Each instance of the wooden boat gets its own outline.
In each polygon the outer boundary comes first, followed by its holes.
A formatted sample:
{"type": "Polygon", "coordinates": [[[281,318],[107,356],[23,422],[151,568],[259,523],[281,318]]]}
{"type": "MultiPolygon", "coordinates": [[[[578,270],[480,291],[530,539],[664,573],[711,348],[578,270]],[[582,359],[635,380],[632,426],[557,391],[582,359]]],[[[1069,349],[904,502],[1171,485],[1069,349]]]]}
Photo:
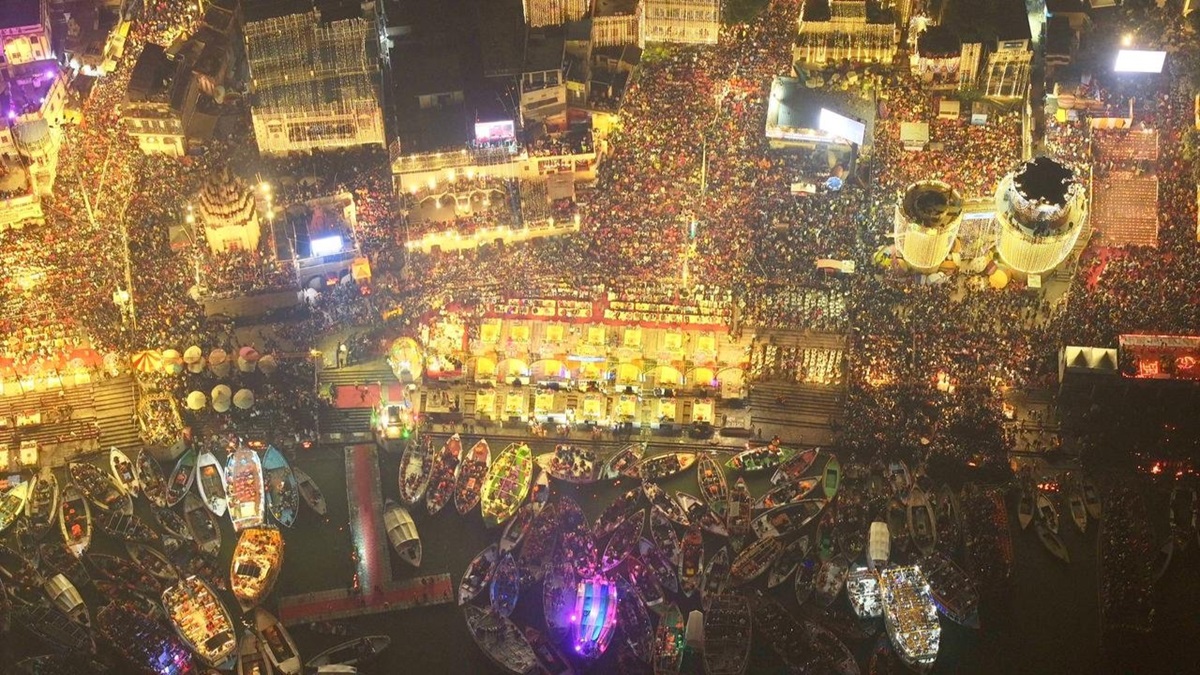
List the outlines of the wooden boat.
{"type": "Polygon", "coordinates": [[[297,483],[300,495],[309,508],[319,515],[324,516],[327,514],[327,506],[325,498],[323,494],[316,483],[309,474],[297,466],[293,466],[292,470],[297,483]]]}
{"type": "Polygon", "coordinates": [[[1032,488],[1028,484],[1023,482],[1022,485],[1017,509],[1018,521],[1022,530],[1027,529],[1034,518],[1036,508],[1034,494],[1032,488]]]}
{"type": "Polygon", "coordinates": [[[920,566],[929,584],[932,597],[940,612],[948,618],[964,626],[976,629],[980,627],[978,612],[979,598],[975,585],[966,572],[949,558],[938,552],[921,560],[920,566]]]}
{"type": "Polygon", "coordinates": [[[814,591],[817,602],[823,607],[829,607],[835,601],[845,585],[849,570],[849,562],[844,555],[838,554],[823,564],[818,572],[814,591]]]}
{"type": "Polygon", "coordinates": [[[951,555],[956,555],[962,542],[962,523],[960,506],[957,492],[943,485],[937,493],[937,499],[933,502],[937,535],[937,548],[951,555]]]}
{"type": "Polygon", "coordinates": [[[891,486],[893,494],[900,495],[907,495],[914,484],[912,475],[906,463],[902,460],[894,460],[888,464],[888,481],[891,486]]]}
{"type": "Polygon", "coordinates": [[[757,537],[785,537],[790,536],[805,527],[821,514],[828,503],[825,499],[805,499],[770,510],[754,518],[751,522],[751,529],[757,537]]]}
{"type": "Polygon", "coordinates": [[[732,560],[727,546],[722,546],[709,560],[705,568],[701,588],[701,600],[702,606],[706,611],[713,597],[724,592],[724,589],[729,578],[732,560]]]}
{"type": "Polygon", "coordinates": [[[634,465],[636,472],[636,477],[645,482],[658,481],[674,475],[691,467],[698,460],[695,452],[670,452],[652,457],[646,458],[634,465]]]}
{"type": "Polygon", "coordinates": [[[141,543],[133,542],[126,542],[125,547],[132,561],[146,572],[165,583],[171,584],[179,582],[179,574],[169,559],[156,549],[141,543]]]}
{"type": "MultiPolygon", "coordinates": [[[[753,517],[753,497],[744,479],[739,477],[730,490],[729,506],[726,520],[730,538],[736,542],[742,542],[751,532],[751,521],[753,517]]],[[[735,549],[741,546],[736,544],[735,549]]]]}
{"type": "Polygon", "coordinates": [[[519,674],[530,673],[538,666],[538,660],[532,648],[522,632],[512,621],[493,612],[473,605],[467,605],[463,607],[469,632],[479,647],[490,660],[506,672],[519,674]]]}
{"type": "Polygon", "coordinates": [[[861,564],[856,564],[851,566],[845,581],[846,593],[853,611],[857,618],[861,621],[877,619],[881,617],[882,609],[878,578],[875,571],[861,564]]]}
{"type": "Polygon", "coordinates": [[[38,548],[41,571],[46,574],[64,574],[77,589],[91,582],[91,578],[81,560],[70,551],[61,543],[42,543],[38,548]]]}
{"type": "Polygon", "coordinates": [[[143,496],[156,508],[165,508],[168,504],[168,485],[160,466],[144,448],[138,452],[134,465],[137,480],[143,496]]]}
{"type": "Polygon", "coordinates": [[[263,601],[272,591],[284,562],[285,552],[285,541],[279,529],[271,527],[257,527],[243,530],[235,547],[230,564],[230,589],[244,612],[249,611],[263,601]]]}
{"type": "Polygon", "coordinates": [[[758,499],[753,505],[756,510],[768,510],[791,504],[807,497],[821,484],[821,477],[810,477],[783,484],[771,490],[758,499]]]}
{"type": "Polygon", "coordinates": [[[617,584],[602,576],[582,578],[578,584],[573,606],[571,640],[576,656],[589,661],[597,659],[605,652],[610,644],[618,622],[617,610],[619,602],[617,588],[617,584]]]}
{"type": "Polygon", "coordinates": [[[457,469],[463,458],[463,449],[459,435],[454,433],[447,441],[439,452],[434,455],[430,481],[425,497],[427,510],[430,515],[435,515],[448,503],[455,493],[457,469]]]}
{"type": "Polygon", "coordinates": [[[812,672],[824,673],[830,675],[858,675],[860,671],[854,655],[846,645],[833,633],[815,622],[802,619],[801,624],[804,633],[807,638],[807,646],[816,666],[812,672]]]}
{"type": "Polygon", "coordinates": [[[184,519],[187,524],[193,540],[203,554],[214,558],[218,555],[221,545],[221,532],[216,516],[207,508],[202,500],[191,492],[184,498],[184,519]]]}
{"type": "Polygon", "coordinates": [[[1092,480],[1088,478],[1082,478],[1080,481],[1080,487],[1088,514],[1093,520],[1100,521],[1102,513],[1102,503],[1096,486],[1092,480]]]}
{"type": "Polygon", "coordinates": [[[818,555],[823,563],[833,557],[836,546],[835,534],[836,530],[836,504],[824,511],[818,523],[815,543],[818,555]]]}
{"type": "Polygon", "coordinates": [[[672,593],[679,593],[679,585],[676,570],[678,565],[662,551],[649,539],[644,538],[639,541],[639,556],[642,563],[654,576],[660,587],[672,593]]]}
{"type": "Polygon", "coordinates": [[[812,653],[808,647],[802,627],[790,612],[777,600],[769,595],[751,597],[754,636],[755,640],[766,642],[780,659],[784,668],[781,672],[797,673],[814,672],[825,672],[814,668],[809,671],[808,666],[812,653]]]}
{"type": "Polygon", "coordinates": [[[44,588],[47,596],[56,607],[72,620],[81,625],[87,627],[91,627],[91,616],[79,592],[71,582],[62,574],[55,574],[44,581],[44,588]]]}
{"type": "Polygon", "coordinates": [[[492,462],[489,447],[485,439],[480,439],[472,447],[464,460],[459,466],[456,478],[455,497],[456,509],[460,515],[465,515],[479,505],[481,498],[481,493],[485,477],[488,473],[492,462]]]}
{"type": "Polygon", "coordinates": [[[930,555],[934,550],[937,543],[937,531],[935,517],[932,507],[924,491],[918,487],[914,487],[910,492],[907,502],[908,520],[908,527],[913,543],[922,555],[930,555]]]}
{"type": "Polygon", "coordinates": [[[723,594],[714,598],[704,616],[704,656],[705,672],[709,675],[742,675],[746,672],[750,654],[752,631],[752,616],[748,598],[734,594],[723,594]]]}
{"type": "Polygon", "coordinates": [[[489,591],[490,609],[506,619],[511,615],[519,599],[520,589],[520,583],[517,565],[510,552],[502,555],[493,573],[489,591]]]}
{"type": "Polygon", "coordinates": [[[422,543],[415,522],[407,509],[387,499],[383,516],[383,520],[387,536],[393,548],[401,560],[415,568],[420,566],[422,557],[422,543]]]}
{"type": "Polygon", "coordinates": [[[80,461],[69,463],[69,470],[72,480],[87,499],[100,509],[105,511],[116,510],[132,514],[132,502],[127,494],[125,494],[109,476],[90,463],[80,461]]]}
{"type": "MultiPolygon", "coordinates": [[[[190,653],[163,620],[154,615],[144,615],[136,607],[130,607],[119,602],[112,602],[103,607],[97,614],[96,621],[98,633],[104,638],[105,643],[123,657],[127,663],[136,666],[138,673],[155,673],[164,672],[187,673],[194,672],[195,666],[190,653]]],[[[78,672],[101,672],[88,670],[78,672]]]]}
{"type": "Polygon", "coordinates": [[[523,634],[534,654],[541,672],[550,675],[574,675],[575,670],[565,656],[554,643],[540,631],[530,626],[526,626],[522,628],[523,634]]]}
{"type": "Polygon", "coordinates": [[[112,447],[109,451],[109,464],[110,472],[117,486],[125,493],[135,497],[139,495],[141,487],[138,479],[135,465],[126,454],[116,447],[112,447]]]}
{"type": "Polygon", "coordinates": [[[698,523],[693,523],[686,532],[681,542],[679,570],[679,578],[680,590],[683,595],[689,597],[700,588],[703,579],[704,559],[703,531],[698,523]]]}
{"type": "Polygon", "coordinates": [[[767,588],[774,588],[782,584],[788,579],[811,550],[811,540],[806,534],[785,545],[780,554],[773,563],[768,573],[767,588]]]}
{"type": "Polygon", "coordinates": [[[403,504],[407,506],[412,506],[423,500],[431,478],[434,458],[431,439],[427,437],[422,442],[411,442],[407,444],[401,456],[399,465],[398,474],[399,495],[403,504]]]}
{"type": "Polygon", "coordinates": [[[726,462],[726,468],[745,473],[751,473],[776,468],[796,455],[800,451],[790,448],[783,448],[774,444],[760,447],[747,449],[737,454],[726,462]]]}
{"type": "Polygon", "coordinates": [[[214,515],[221,517],[226,514],[228,507],[228,497],[224,472],[214,454],[209,451],[204,451],[198,455],[196,473],[197,477],[196,481],[199,492],[204,504],[214,515]]]}
{"type": "Polygon", "coordinates": [[[21,482],[4,493],[0,501],[0,533],[15,523],[18,518],[24,514],[31,487],[29,482],[21,482]]]}
{"type": "Polygon", "coordinates": [[[554,451],[538,455],[535,461],[541,469],[554,479],[573,484],[590,484],[597,480],[600,467],[595,452],[589,448],[566,444],[560,444],[555,447],[554,451]]]}
{"type": "Polygon", "coordinates": [[[161,536],[138,516],[130,515],[117,511],[101,512],[96,519],[101,530],[108,535],[123,541],[160,544],[161,536]]]}
{"type": "Polygon", "coordinates": [[[645,495],[654,513],[658,513],[665,518],[687,528],[691,523],[681,505],[660,487],[657,483],[646,482],[641,485],[645,495]]]}
{"type": "Polygon", "coordinates": [[[796,567],[794,582],[794,593],[798,604],[802,606],[812,597],[816,589],[817,576],[823,565],[815,553],[810,551],[796,567]]]}
{"type": "Polygon", "coordinates": [[[489,526],[499,525],[510,519],[517,511],[528,496],[533,470],[532,452],[525,443],[508,445],[492,464],[483,480],[480,496],[481,509],[484,522],[489,526]]]}
{"type": "Polygon", "coordinates": [[[228,455],[225,472],[227,493],[227,507],[235,532],[239,532],[246,528],[261,527],[265,521],[265,492],[261,460],[255,450],[242,446],[228,455]]]}
{"type": "Polygon", "coordinates": [[[197,458],[197,452],[195,448],[189,448],[179,457],[174,468],[170,474],[167,487],[167,501],[169,506],[174,506],[183,500],[184,496],[188,493],[195,480],[195,469],[197,458]]]}
{"type": "Polygon", "coordinates": [[[538,468],[530,493],[529,503],[534,506],[536,511],[540,511],[548,503],[550,495],[550,477],[545,471],[538,468]]]}
{"type": "Polygon", "coordinates": [[[265,489],[265,500],[266,508],[274,521],[284,527],[292,527],[299,512],[300,491],[294,472],[282,453],[273,446],[268,445],[262,459],[263,481],[265,489]]]}
{"type": "Polygon", "coordinates": [[[547,629],[555,640],[562,642],[572,627],[571,614],[576,599],[578,578],[569,554],[562,545],[555,549],[546,569],[543,582],[543,614],[547,629]]]}
{"type": "Polygon", "coordinates": [[[628,556],[618,570],[619,578],[624,579],[638,595],[647,608],[656,609],[661,606],[665,598],[663,589],[656,576],[638,557],[628,556]]]}
{"type": "Polygon", "coordinates": [[[637,477],[635,465],[643,459],[647,448],[646,443],[631,443],[620,449],[605,461],[599,473],[599,480],[615,480],[622,477],[637,477]]]}
{"type": "Polygon", "coordinates": [[[822,485],[826,499],[833,499],[840,487],[841,479],[841,466],[836,456],[830,455],[828,460],[822,473],[822,485]]]}
{"type": "Polygon", "coordinates": [[[756,541],[738,554],[731,566],[730,581],[735,586],[747,583],[762,575],[767,570],[782,551],[782,545],[777,537],[767,537],[756,541]]]}
{"type": "Polygon", "coordinates": [[[1035,528],[1039,539],[1045,548],[1058,558],[1064,562],[1070,563],[1070,556],[1060,536],[1054,531],[1047,526],[1043,520],[1040,520],[1035,523],[1035,528]]]}
{"type": "Polygon", "coordinates": [[[286,675],[297,675],[303,671],[303,664],[297,646],[280,621],[273,615],[259,607],[254,609],[254,629],[259,639],[261,651],[279,674],[286,675]]]}
{"type": "Polygon", "coordinates": [[[536,513],[534,505],[530,504],[525,504],[518,509],[514,517],[507,522],[505,526],[499,542],[500,552],[504,553],[515,550],[531,527],[536,513]]]}
{"type": "Polygon", "coordinates": [[[156,593],[164,586],[159,580],[131,561],[124,558],[105,554],[89,553],[85,559],[91,566],[93,583],[104,580],[113,582],[132,592],[156,593]]]}
{"type": "Polygon", "coordinates": [[[678,567],[681,560],[680,556],[681,546],[677,535],[670,521],[659,510],[651,510],[649,518],[650,530],[650,537],[659,551],[664,554],[674,567],[678,567]]]}
{"type": "MultiPolygon", "coordinates": [[[[95,653],[95,645],[91,629],[73,620],[48,601],[40,599],[31,603],[15,603],[12,613],[12,623],[22,628],[50,644],[56,650],[76,656],[95,653]]],[[[37,675],[41,675],[42,670],[31,670],[37,675]]],[[[78,670],[67,670],[72,675],[78,670]]]]}
{"type": "Polygon", "coordinates": [[[599,572],[600,553],[591,534],[591,529],[581,508],[576,501],[565,495],[558,500],[558,526],[561,549],[565,550],[570,558],[576,574],[582,579],[590,578],[599,572]]]}
{"type": "Polygon", "coordinates": [[[635,487],[616,497],[599,515],[593,526],[593,536],[597,539],[602,539],[610,534],[630,515],[640,510],[641,502],[644,492],[640,487],[635,487]]]}
{"type": "Polygon", "coordinates": [[[1081,533],[1086,534],[1088,521],[1088,515],[1084,500],[1080,491],[1075,489],[1069,489],[1067,493],[1067,501],[1069,510],[1074,523],[1081,533]]]}
{"type": "Polygon", "coordinates": [[[525,536],[517,558],[522,577],[522,585],[527,586],[543,577],[546,570],[546,564],[554,551],[559,539],[557,508],[554,503],[549,503],[546,507],[535,513],[534,520],[525,536]]]}
{"type": "Polygon", "coordinates": [[[491,544],[476,555],[468,565],[462,576],[458,590],[458,604],[463,605],[474,599],[485,587],[489,586],[499,557],[497,545],[491,544]]]}
{"type": "Polygon", "coordinates": [[[724,473],[720,465],[711,454],[704,453],[699,455],[696,461],[697,471],[697,480],[701,496],[714,512],[723,519],[727,509],[728,497],[728,487],[724,473]]]}
{"type": "Polygon", "coordinates": [[[627,643],[641,661],[649,663],[653,655],[654,644],[653,640],[654,628],[646,606],[635,587],[622,582],[618,586],[619,597],[618,606],[618,623],[627,643]]]}
{"type": "Polygon", "coordinates": [[[93,527],[91,511],[89,502],[73,482],[69,482],[62,492],[59,514],[59,523],[64,542],[68,550],[78,558],[83,556],[91,542],[93,527]]]}
{"type": "Polygon", "coordinates": [[[660,619],[655,634],[652,666],[656,675],[665,675],[679,673],[682,665],[683,655],[683,649],[685,645],[685,624],[683,616],[676,604],[670,604],[660,619]]]}
{"type": "Polygon", "coordinates": [[[725,517],[715,514],[708,504],[692,495],[682,491],[677,491],[674,496],[676,501],[683,510],[689,521],[694,524],[698,523],[704,530],[719,536],[728,537],[728,531],[725,517]]]}
{"type": "Polygon", "coordinates": [[[319,671],[323,667],[336,665],[349,666],[362,666],[369,663],[390,646],[391,638],[385,634],[359,637],[342,643],[324,651],[307,661],[306,668],[310,671],[315,669],[319,671]]]}
{"type": "Polygon", "coordinates": [[[1169,537],[1162,545],[1152,564],[1151,569],[1153,573],[1151,580],[1152,584],[1157,584],[1160,579],[1165,575],[1173,559],[1175,544],[1175,537],[1169,537]]]}
{"type": "Polygon", "coordinates": [[[798,480],[807,474],[820,453],[819,448],[811,448],[799,452],[780,464],[778,468],[772,476],[770,482],[775,485],[780,485],[798,480]]]}
{"type": "Polygon", "coordinates": [[[634,551],[641,537],[645,525],[646,517],[645,508],[623,518],[614,529],[601,557],[601,571],[607,572],[620,564],[628,555],[634,551]]]}
{"type": "Polygon", "coordinates": [[[57,524],[60,499],[60,492],[58,480],[51,471],[46,471],[32,479],[28,498],[25,507],[25,515],[35,537],[39,539],[57,524]]]}
{"type": "Polygon", "coordinates": [[[231,615],[209,585],[197,576],[190,576],[162,592],[162,603],[178,635],[191,650],[207,665],[214,668],[227,668],[235,657],[237,646],[237,639],[231,615]]]}
{"type": "Polygon", "coordinates": [[[1057,535],[1059,532],[1059,514],[1057,508],[1046,494],[1039,490],[1036,496],[1036,501],[1037,513],[1039,521],[1043,523],[1047,529],[1057,535]]]}
{"type": "Polygon", "coordinates": [[[151,509],[152,516],[160,528],[168,535],[188,541],[192,541],[192,536],[186,522],[180,515],[170,508],[158,508],[156,507],[151,509]]]}
{"type": "Polygon", "coordinates": [[[258,638],[254,631],[246,630],[239,641],[237,665],[237,675],[274,675],[274,669],[261,650],[258,638]]]}

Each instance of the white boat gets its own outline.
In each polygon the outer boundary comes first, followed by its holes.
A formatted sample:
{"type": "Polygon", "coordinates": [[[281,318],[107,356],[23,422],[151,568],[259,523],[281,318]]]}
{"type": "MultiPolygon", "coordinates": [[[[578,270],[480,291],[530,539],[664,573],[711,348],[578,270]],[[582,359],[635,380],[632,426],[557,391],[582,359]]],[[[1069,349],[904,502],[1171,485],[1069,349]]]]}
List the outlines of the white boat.
{"type": "Polygon", "coordinates": [[[196,483],[204,504],[212,513],[218,517],[224,516],[228,507],[228,499],[226,490],[224,473],[220,464],[213,453],[206,451],[200,454],[197,461],[196,474],[196,483]]]}
{"type": "Polygon", "coordinates": [[[278,672],[284,675],[299,675],[303,670],[303,664],[297,646],[290,635],[276,617],[262,608],[256,608],[254,612],[254,627],[257,634],[262,652],[267,659],[278,672]]]}
{"type": "Polygon", "coordinates": [[[57,523],[60,492],[58,480],[52,472],[46,471],[42,475],[33,477],[25,507],[25,514],[35,534],[44,534],[57,523]]]}
{"type": "Polygon", "coordinates": [[[87,606],[84,603],[80,594],[73,584],[62,574],[57,574],[45,580],[44,588],[47,595],[57,608],[76,622],[84,626],[91,626],[91,621],[87,606]]]}
{"type": "Polygon", "coordinates": [[[878,579],[874,571],[864,566],[854,566],[846,577],[846,591],[856,615],[861,619],[870,619],[879,618],[882,613],[881,595],[878,579]]]}
{"type": "Polygon", "coordinates": [[[414,521],[407,509],[390,501],[386,503],[383,519],[388,539],[399,557],[405,562],[414,567],[420,567],[422,554],[422,544],[414,521]]]}
{"type": "Polygon", "coordinates": [[[882,521],[873,521],[869,529],[867,562],[870,569],[874,570],[883,568],[887,563],[890,557],[890,544],[891,534],[887,523],[882,521]]]}
{"type": "Polygon", "coordinates": [[[6,491],[0,501],[0,533],[15,523],[18,518],[24,514],[30,490],[30,482],[22,482],[6,491]]]}
{"type": "Polygon", "coordinates": [[[939,651],[941,630],[938,618],[938,610],[932,598],[929,585],[919,566],[906,567],[894,567],[881,571],[879,577],[884,619],[888,634],[897,653],[906,664],[920,671],[928,670],[933,666],[939,651]]]}
{"type": "Polygon", "coordinates": [[[110,471],[115,482],[122,491],[132,496],[137,496],[140,492],[140,482],[137,476],[136,467],[126,454],[116,447],[111,447],[109,453],[109,461],[110,471]]]}
{"type": "Polygon", "coordinates": [[[1036,496],[1036,504],[1037,514],[1048,530],[1057,535],[1059,532],[1059,514],[1057,508],[1051,500],[1043,491],[1039,490],[1036,496]]]}
{"type": "Polygon", "coordinates": [[[262,464],[257,452],[243,445],[229,455],[225,473],[226,480],[227,510],[235,531],[240,533],[243,529],[261,527],[265,521],[265,493],[262,464]]]}
{"type": "Polygon", "coordinates": [[[259,641],[254,632],[248,630],[243,635],[239,643],[238,652],[237,675],[274,675],[274,669],[266,659],[259,647],[259,641]]]}

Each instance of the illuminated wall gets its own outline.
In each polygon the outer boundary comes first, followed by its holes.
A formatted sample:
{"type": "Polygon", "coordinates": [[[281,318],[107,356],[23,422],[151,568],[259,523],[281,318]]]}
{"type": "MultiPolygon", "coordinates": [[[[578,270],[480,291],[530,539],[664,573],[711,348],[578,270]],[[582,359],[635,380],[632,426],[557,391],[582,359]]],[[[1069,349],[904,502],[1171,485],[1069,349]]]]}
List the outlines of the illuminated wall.
{"type": "Polygon", "coordinates": [[[894,231],[897,248],[904,260],[916,270],[927,273],[936,270],[949,254],[957,236],[962,221],[963,203],[960,195],[948,185],[939,181],[921,181],[910,186],[895,208],[894,231]]]}
{"type": "Polygon", "coordinates": [[[1065,199],[1060,203],[1035,203],[1021,193],[1019,175],[1037,161],[1062,166],[1044,157],[1026,163],[1003,178],[996,192],[996,217],[998,229],[997,251],[1002,261],[1014,270],[1026,274],[1041,274],[1054,269],[1069,256],[1081,234],[1087,215],[1087,199],[1083,185],[1075,176],[1065,188],[1065,199]]]}

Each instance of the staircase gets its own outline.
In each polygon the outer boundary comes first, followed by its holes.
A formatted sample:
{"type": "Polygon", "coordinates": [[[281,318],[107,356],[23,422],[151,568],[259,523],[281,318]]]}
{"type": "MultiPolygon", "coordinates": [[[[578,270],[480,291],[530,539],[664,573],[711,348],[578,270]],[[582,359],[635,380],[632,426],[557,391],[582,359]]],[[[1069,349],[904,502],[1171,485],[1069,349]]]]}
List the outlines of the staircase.
{"type": "Polygon", "coordinates": [[[327,390],[329,385],[352,385],[380,383],[386,384],[396,381],[396,376],[384,359],[373,361],[340,368],[321,368],[318,372],[318,380],[323,390],[327,390]]]}
{"type": "Polygon", "coordinates": [[[798,438],[808,442],[824,443],[833,437],[833,425],[841,422],[844,412],[843,388],[839,387],[800,384],[786,381],[764,381],[753,384],[750,396],[751,424],[756,427],[765,427],[763,433],[764,437],[777,434],[786,442],[796,442],[798,438]]]}
{"type": "Polygon", "coordinates": [[[371,426],[372,412],[371,408],[341,408],[323,407],[318,414],[318,428],[322,442],[343,443],[370,441],[374,438],[371,426]]]}
{"type": "Polygon", "coordinates": [[[137,424],[135,420],[136,400],[133,381],[127,375],[98,382],[92,389],[93,409],[96,423],[100,432],[99,442],[103,448],[117,447],[123,450],[139,449],[142,445],[137,424]]]}

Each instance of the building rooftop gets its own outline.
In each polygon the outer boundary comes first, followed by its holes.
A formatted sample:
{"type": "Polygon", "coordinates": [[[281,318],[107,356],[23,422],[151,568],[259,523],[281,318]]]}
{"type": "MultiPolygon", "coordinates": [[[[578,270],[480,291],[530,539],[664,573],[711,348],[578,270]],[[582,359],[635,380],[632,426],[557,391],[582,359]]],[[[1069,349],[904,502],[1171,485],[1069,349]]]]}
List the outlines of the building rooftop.
{"type": "Polygon", "coordinates": [[[943,20],[943,24],[955,30],[965,43],[978,42],[989,43],[997,40],[1005,41],[1016,40],[1031,40],[1031,33],[1027,12],[1023,0],[956,0],[947,4],[943,20]]]}
{"type": "Polygon", "coordinates": [[[14,67],[0,77],[0,111],[10,118],[31,113],[41,108],[50,90],[60,73],[57,63],[53,61],[43,61],[23,64],[14,67]]]}
{"type": "Polygon", "coordinates": [[[528,33],[525,45],[524,72],[537,72],[561,69],[563,64],[565,48],[565,36],[561,27],[547,27],[543,28],[531,29],[528,33]]]}
{"type": "Polygon", "coordinates": [[[165,102],[169,96],[170,83],[177,65],[168,57],[163,46],[148,42],[139,56],[132,70],[126,94],[126,100],[133,103],[161,100],[165,102]]]}
{"type": "Polygon", "coordinates": [[[624,16],[633,14],[636,10],[638,5],[641,0],[593,0],[593,17],[624,16]]]}
{"type": "Polygon", "coordinates": [[[41,19],[40,6],[40,0],[3,0],[0,4],[0,28],[17,28],[35,25],[39,24],[41,19]]]}

